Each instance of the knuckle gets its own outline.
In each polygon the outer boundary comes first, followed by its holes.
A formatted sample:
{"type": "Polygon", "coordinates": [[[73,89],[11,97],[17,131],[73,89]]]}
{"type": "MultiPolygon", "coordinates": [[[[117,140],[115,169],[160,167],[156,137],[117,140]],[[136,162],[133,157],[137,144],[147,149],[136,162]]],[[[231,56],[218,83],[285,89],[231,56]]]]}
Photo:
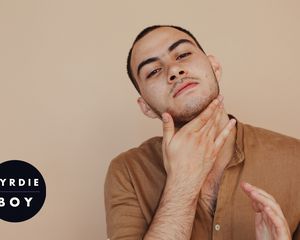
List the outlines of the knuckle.
{"type": "Polygon", "coordinates": [[[163,128],[163,130],[167,131],[171,129],[172,128],[168,125],[164,125],[163,128]]]}
{"type": "Polygon", "coordinates": [[[206,124],[208,122],[209,118],[208,116],[204,115],[200,117],[199,122],[199,123],[201,126],[206,124]]]}

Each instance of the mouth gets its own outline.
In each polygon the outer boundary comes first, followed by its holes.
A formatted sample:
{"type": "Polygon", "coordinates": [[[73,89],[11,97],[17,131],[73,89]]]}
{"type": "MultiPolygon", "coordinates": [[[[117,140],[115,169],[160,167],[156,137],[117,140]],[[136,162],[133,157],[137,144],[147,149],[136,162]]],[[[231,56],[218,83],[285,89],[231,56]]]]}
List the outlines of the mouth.
{"type": "Polygon", "coordinates": [[[174,98],[183,93],[189,90],[190,89],[191,89],[198,85],[198,83],[196,82],[189,82],[191,83],[184,84],[177,90],[175,92],[173,96],[174,98]]]}

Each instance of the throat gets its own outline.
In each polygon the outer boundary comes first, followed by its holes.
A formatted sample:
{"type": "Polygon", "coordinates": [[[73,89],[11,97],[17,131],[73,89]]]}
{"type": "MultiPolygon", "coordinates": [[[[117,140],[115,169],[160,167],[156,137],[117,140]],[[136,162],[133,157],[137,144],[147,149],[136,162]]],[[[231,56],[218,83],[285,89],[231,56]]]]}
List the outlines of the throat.
{"type": "Polygon", "coordinates": [[[226,140],[224,145],[220,151],[212,169],[206,178],[202,186],[200,191],[199,198],[200,202],[205,209],[213,216],[216,210],[217,205],[217,201],[219,190],[224,172],[228,164],[232,159],[236,157],[236,134],[237,130],[235,126],[234,128],[226,140]]]}
{"type": "Polygon", "coordinates": [[[221,176],[217,178],[210,177],[208,176],[201,189],[200,196],[200,201],[207,211],[213,216],[215,212],[217,203],[217,200],[219,189],[220,184],[221,176]]]}
{"type": "Polygon", "coordinates": [[[205,209],[213,216],[216,210],[217,204],[217,200],[220,187],[223,175],[226,167],[230,160],[236,156],[235,154],[236,152],[234,147],[232,152],[225,157],[217,159],[215,165],[215,166],[207,176],[203,184],[200,192],[199,199],[205,209]]]}

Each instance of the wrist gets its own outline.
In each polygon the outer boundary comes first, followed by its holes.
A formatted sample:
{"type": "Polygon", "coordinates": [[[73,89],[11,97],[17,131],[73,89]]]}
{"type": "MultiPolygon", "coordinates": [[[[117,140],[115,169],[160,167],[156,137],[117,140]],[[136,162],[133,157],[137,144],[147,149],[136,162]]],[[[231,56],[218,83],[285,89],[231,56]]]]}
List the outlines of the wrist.
{"type": "Polygon", "coordinates": [[[169,195],[171,195],[176,198],[189,200],[198,199],[199,194],[204,181],[203,180],[195,179],[191,178],[193,177],[184,177],[176,175],[170,174],[169,174],[166,181],[165,188],[165,192],[169,195]]]}

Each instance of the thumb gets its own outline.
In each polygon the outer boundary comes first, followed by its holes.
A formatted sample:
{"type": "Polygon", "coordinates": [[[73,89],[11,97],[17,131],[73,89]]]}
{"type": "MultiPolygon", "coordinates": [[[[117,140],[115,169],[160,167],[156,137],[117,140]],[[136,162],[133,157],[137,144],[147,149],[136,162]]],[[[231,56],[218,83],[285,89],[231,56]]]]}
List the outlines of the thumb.
{"type": "Polygon", "coordinates": [[[169,113],[166,112],[162,114],[163,128],[163,144],[168,145],[170,142],[173,136],[175,131],[174,127],[174,123],[172,117],[169,113]]]}

